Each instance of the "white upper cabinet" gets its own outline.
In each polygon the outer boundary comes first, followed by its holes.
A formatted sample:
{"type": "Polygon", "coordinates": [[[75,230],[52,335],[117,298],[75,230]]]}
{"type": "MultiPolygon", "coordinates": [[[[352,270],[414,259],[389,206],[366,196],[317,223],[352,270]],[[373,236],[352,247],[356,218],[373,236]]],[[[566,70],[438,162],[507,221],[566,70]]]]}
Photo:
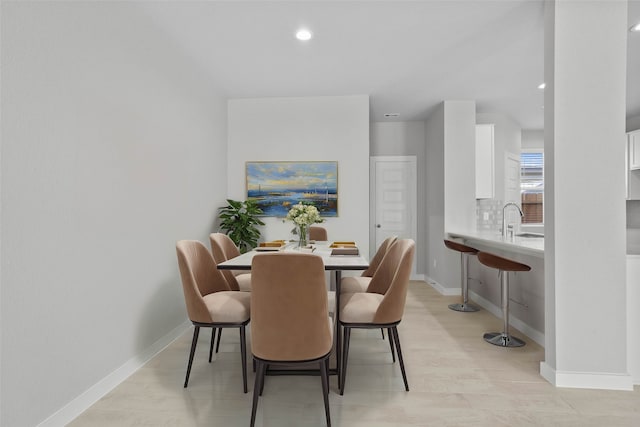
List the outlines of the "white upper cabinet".
{"type": "Polygon", "coordinates": [[[640,169],[640,130],[636,130],[627,134],[628,138],[628,142],[629,170],[636,170],[640,169]]]}
{"type": "Polygon", "coordinates": [[[626,198],[629,200],[640,200],[640,129],[632,132],[627,133],[627,143],[625,172],[626,194],[626,198]]]}
{"type": "Polygon", "coordinates": [[[495,193],[495,183],[494,128],[494,124],[478,124],[476,128],[475,159],[476,174],[476,199],[494,198],[495,193]]]}

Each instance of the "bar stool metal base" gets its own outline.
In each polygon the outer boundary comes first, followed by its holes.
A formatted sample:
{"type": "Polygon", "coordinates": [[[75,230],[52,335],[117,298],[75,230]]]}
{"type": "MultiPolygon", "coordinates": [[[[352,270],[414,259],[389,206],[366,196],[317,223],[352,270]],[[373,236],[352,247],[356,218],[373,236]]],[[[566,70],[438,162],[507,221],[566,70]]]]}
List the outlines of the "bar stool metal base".
{"type": "Polygon", "coordinates": [[[525,345],[525,342],[520,339],[508,334],[501,332],[494,332],[490,333],[485,333],[483,337],[485,341],[491,344],[502,347],[521,347],[525,345]]]}
{"type": "Polygon", "coordinates": [[[448,305],[449,309],[456,311],[463,312],[474,312],[479,311],[479,308],[474,305],[467,303],[455,303],[457,304],[452,304],[448,305]]]}

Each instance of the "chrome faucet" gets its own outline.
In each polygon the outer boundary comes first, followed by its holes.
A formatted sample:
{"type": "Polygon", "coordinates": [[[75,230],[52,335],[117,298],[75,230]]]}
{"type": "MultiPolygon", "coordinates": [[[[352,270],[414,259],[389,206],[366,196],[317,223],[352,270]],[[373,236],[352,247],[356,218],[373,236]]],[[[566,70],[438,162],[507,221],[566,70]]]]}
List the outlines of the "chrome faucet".
{"type": "Polygon", "coordinates": [[[507,202],[503,208],[503,212],[502,231],[502,235],[503,239],[508,237],[507,228],[506,213],[506,209],[510,206],[514,206],[517,208],[521,218],[525,216],[524,215],[521,209],[516,203],[512,202],[507,202]]]}

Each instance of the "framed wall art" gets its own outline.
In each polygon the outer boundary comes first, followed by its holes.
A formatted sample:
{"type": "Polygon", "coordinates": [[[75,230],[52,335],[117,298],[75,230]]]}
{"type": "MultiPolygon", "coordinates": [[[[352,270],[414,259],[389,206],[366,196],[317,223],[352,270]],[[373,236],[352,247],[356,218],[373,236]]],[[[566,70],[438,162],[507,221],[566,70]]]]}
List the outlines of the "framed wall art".
{"type": "Polygon", "coordinates": [[[268,162],[246,162],[246,173],[247,199],[255,200],[266,216],[284,217],[293,205],[300,202],[312,204],[319,210],[321,215],[325,217],[335,217],[338,213],[338,166],[337,161],[302,161],[298,162],[286,161],[272,161],[268,162]]]}

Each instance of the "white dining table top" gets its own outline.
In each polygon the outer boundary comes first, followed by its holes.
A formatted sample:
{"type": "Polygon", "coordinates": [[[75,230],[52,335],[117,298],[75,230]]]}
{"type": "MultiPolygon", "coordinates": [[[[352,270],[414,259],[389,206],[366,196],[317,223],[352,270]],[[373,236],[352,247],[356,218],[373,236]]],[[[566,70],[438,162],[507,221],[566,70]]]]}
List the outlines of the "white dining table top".
{"type": "Polygon", "coordinates": [[[242,270],[250,270],[253,257],[260,254],[277,253],[312,253],[321,257],[325,266],[325,270],[365,270],[370,266],[368,261],[363,255],[331,255],[332,248],[329,247],[332,242],[317,242],[311,245],[314,249],[312,252],[306,252],[297,248],[297,243],[288,243],[282,249],[275,251],[263,251],[253,250],[219,264],[217,269],[242,270]]]}

